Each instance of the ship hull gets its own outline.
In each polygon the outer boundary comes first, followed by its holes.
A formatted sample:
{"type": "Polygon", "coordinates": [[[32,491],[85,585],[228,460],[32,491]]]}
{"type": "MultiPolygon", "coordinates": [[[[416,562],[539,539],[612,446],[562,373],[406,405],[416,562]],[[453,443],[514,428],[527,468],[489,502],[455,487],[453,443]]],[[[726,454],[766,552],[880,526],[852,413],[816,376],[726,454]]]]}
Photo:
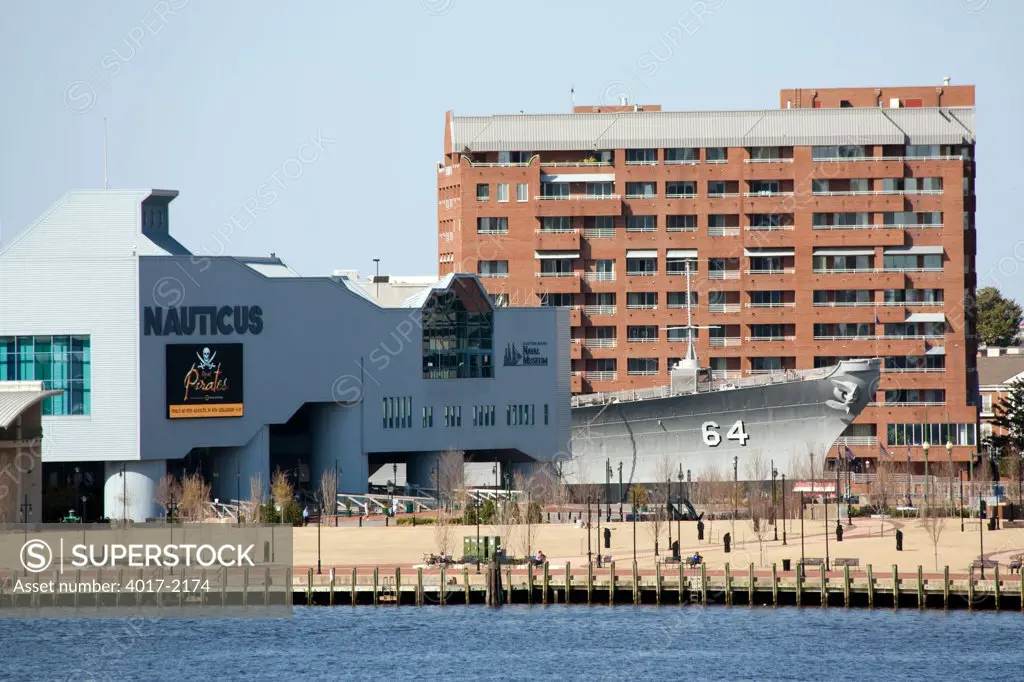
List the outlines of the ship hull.
{"type": "Polygon", "coordinates": [[[820,468],[823,455],[873,397],[878,385],[879,360],[842,361],[831,374],[821,378],[636,401],[576,407],[572,412],[572,461],[562,464],[567,481],[605,484],[608,463],[613,469],[612,479],[617,480],[620,461],[623,481],[645,484],[663,482],[667,468],[675,482],[679,469],[690,472],[694,480],[713,467],[728,480],[733,476],[733,457],[737,457],[737,476],[742,481],[763,476],[770,460],[781,474],[794,475],[807,469],[813,452],[820,468]]]}

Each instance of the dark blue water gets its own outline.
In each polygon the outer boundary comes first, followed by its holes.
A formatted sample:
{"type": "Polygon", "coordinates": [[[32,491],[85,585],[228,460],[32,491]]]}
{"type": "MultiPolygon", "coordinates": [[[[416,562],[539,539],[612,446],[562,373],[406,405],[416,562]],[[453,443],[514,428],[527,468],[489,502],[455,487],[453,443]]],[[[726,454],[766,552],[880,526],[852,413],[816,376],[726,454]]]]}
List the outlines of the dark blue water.
{"type": "Polygon", "coordinates": [[[1024,616],[1017,614],[824,609],[692,607],[509,607],[499,610],[460,606],[412,608],[298,608],[293,620],[94,620],[0,620],[0,680],[171,680],[194,679],[249,680],[394,680],[421,679],[472,680],[666,680],[695,679],[762,680],[848,679],[853,680],[1021,679],[1024,616]]]}

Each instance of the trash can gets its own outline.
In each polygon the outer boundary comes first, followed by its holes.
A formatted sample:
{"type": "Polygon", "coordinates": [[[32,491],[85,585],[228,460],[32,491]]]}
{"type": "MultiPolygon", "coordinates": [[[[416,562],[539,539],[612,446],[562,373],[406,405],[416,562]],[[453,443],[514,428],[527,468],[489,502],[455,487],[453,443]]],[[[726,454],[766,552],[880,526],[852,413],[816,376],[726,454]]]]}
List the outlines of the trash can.
{"type": "Polygon", "coordinates": [[[791,570],[791,559],[786,558],[782,560],[782,570],[787,572],[791,570]]]}
{"type": "Polygon", "coordinates": [[[405,505],[405,512],[408,513],[413,513],[414,509],[414,506],[412,502],[406,502],[405,505]]]}
{"type": "Polygon", "coordinates": [[[673,561],[680,562],[680,551],[679,540],[672,542],[671,548],[673,561]]]}
{"type": "Polygon", "coordinates": [[[988,530],[992,531],[996,531],[996,522],[997,520],[994,514],[988,519],[988,530]]]}
{"type": "Polygon", "coordinates": [[[724,550],[725,553],[730,553],[731,549],[730,550],[731,540],[731,533],[727,533],[723,536],[724,550]]]}

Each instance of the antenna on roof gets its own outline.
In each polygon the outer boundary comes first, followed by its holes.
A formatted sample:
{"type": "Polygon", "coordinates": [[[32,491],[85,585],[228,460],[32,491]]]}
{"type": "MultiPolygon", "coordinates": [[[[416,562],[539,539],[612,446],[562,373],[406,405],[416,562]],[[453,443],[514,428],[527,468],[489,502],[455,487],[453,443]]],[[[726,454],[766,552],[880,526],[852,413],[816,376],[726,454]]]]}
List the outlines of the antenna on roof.
{"type": "Polygon", "coordinates": [[[104,159],[103,163],[104,165],[104,189],[109,190],[108,173],[108,164],[107,141],[107,118],[104,116],[103,123],[103,149],[104,159]]]}
{"type": "Polygon", "coordinates": [[[571,111],[570,113],[575,110],[574,86],[571,86],[570,89],[571,107],[571,111]]]}

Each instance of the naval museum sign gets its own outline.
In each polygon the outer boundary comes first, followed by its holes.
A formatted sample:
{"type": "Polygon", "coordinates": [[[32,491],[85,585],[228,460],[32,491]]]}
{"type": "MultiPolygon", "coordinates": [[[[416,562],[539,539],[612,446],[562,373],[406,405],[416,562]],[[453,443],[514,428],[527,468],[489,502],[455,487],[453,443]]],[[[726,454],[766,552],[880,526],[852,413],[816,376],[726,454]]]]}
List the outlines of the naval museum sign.
{"type": "Polygon", "coordinates": [[[547,342],[523,341],[517,345],[515,342],[508,342],[504,355],[504,366],[548,366],[548,359],[546,351],[547,342]]]}

